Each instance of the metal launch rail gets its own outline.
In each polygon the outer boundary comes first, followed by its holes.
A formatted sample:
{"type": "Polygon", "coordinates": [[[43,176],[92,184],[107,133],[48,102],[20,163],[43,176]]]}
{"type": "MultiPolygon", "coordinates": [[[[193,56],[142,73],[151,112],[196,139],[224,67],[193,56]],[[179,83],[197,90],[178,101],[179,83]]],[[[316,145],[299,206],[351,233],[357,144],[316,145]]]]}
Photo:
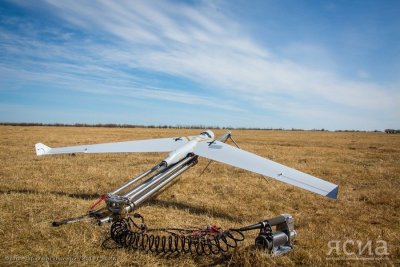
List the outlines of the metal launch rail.
{"type": "Polygon", "coordinates": [[[172,166],[166,167],[162,162],[156,165],[147,171],[141,174],[112,192],[102,196],[97,200],[94,206],[96,206],[103,200],[105,201],[107,209],[102,208],[97,210],[92,210],[80,217],[66,219],[59,221],[54,221],[52,226],[59,226],[65,224],[81,221],[86,221],[94,218],[98,224],[112,222],[113,218],[123,215],[135,210],[138,206],[158,192],[186,170],[197,163],[198,156],[194,155],[188,155],[188,156],[172,166]],[[136,183],[142,180],[145,180],[139,184],[136,183]]]}

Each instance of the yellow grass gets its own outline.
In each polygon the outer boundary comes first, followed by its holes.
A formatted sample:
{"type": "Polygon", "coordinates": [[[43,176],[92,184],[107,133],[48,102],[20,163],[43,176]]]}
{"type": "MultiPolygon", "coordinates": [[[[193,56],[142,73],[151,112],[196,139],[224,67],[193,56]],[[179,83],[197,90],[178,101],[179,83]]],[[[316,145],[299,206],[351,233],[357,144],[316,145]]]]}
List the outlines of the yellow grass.
{"type": "MultiPolygon", "coordinates": [[[[271,257],[252,248],[256,232],[249,233],[240,249],[225,256],[210,257],[174,256],[167,257],[153,254],[123,250],[103,250],[100,245],[107,235],[109,227],[80,223],[55,228],[51,226],[52,220],[82,215],[99,195],[109,192],[130,178],[152,166],[164,158],[162,154],[84,154],[35,157],[34,143],[41,142],[53,147],[78,144],[107,142],[198,134],[201,130],[177,129],[78,128],[70,127],[34,127],[0,126],[0,201],[1,205],[0,228],[0,260],[2,265],[21,265],[42,264],[81,265],[152,266],[159,265],[192,266],[215,264],[249,266],[277,265],[282,266],[305,265],[400,265],[400,224],[399,220],[400,202],[400,136],[376,133],[287,132],[283,131],[233,131],[235,140],[244,149],[340,185],[339,199],[335,201],[251,173],[214,162],[203,175],[198,177],[208,160],[200,159],[199,163],[181,176],[177,182],[138,209],[150,227],[180,227],[216,224],[225,228],[245,225],[285,213],[293,214],[298,235],[295,250],[284,257],[271,257]],[[328,259],[328,242],[332,240],[359,240],[365,244],[371,239],[373,251],[377,240],[386,240],[389,255],[384,259],[359,261],[353,260],[340,261],[328,259]]],[[[347,250],[359,256],[356,246],[348,246],[347,250]]],[[[224,131],[215,131],[218,136],[224,131]]],[[[342,254],[336,257],[349,257],[342,254]]]]}

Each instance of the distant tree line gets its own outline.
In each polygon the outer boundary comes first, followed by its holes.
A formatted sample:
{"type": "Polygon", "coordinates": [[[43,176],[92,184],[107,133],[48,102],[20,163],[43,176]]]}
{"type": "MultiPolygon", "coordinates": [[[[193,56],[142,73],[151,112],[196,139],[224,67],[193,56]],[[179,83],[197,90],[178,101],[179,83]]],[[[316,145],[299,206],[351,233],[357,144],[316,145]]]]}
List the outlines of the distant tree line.
{"type": "Polygon", "coordinates": [[[399,134],[400,132],[400,130],[390,129],[385,129],[385,133],[392,134],[399,134]]]}
{"type": "MultiPolygon", "coordinates": [[[[75,123],[76,124],[56,123],[28,123],[6,122],[0,122],[0,125],[17,126],[40,126],[63,127],[94,127],[117,128],[160,128],[183,129],[226,129],[249,130],[285,130],[281,128],[278,129],[270,128],[244,127],[230,127],[232,126],[225,127],[205,125],[150,125],[128,124],[117,124],[113,123],[99,124],[75,123]]],[[[300,131],[300,129],[291,129],[296,130],[300,131]]]]}
{"type": "MultiPolygon", "coordinates": [[[[106,124],[98,123],[99,124],[76,123],[72,124],[62,123],[39,123],[21,122],[23,123],[15,122],[0,122],[0,125],[9,126],[40,126],[63,127],[94,127],[117,128],[159,128],[182,129],[218,129],[248,130],[264,130],[287,131],[312,131],[331,132],[328,130],[323,128],[321,129],[317,129],[307,130],[295,128],[288,129],[282,128],[274,128],[270,127],[266,128],[258,127],[235,127],[229,126],[225,127],[205,125],[149,125],[127,124],[104,123],[106,124]]],[[[366,132],[368,131],[352,130],[335,130],[335,132],[366,132]]],[[[400,130],[385,129],[385,133],[400,133],[400,130]]],[[[375,132],[382,132],[377,130],[372,131],[375,132]]]]}

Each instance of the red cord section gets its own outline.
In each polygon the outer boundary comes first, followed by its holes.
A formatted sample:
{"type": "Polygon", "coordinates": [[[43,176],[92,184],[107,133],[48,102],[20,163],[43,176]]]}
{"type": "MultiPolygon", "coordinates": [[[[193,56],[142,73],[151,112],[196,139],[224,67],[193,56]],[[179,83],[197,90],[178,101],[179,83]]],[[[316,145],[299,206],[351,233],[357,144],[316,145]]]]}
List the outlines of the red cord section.
{"type": "Polygon", "coordinates": [[[217,225],[213,225],[207,230],[211,233],[218,233],[222,232],[220,227],[215,226],[217,225]]]}
{"type": "Polygon", "coordinates": [[[107,199],[107,195],[105,194],[101,196],[100,196],[90,208],[90,210],[92,210],[99,204],[103,201],[107,199]]]}

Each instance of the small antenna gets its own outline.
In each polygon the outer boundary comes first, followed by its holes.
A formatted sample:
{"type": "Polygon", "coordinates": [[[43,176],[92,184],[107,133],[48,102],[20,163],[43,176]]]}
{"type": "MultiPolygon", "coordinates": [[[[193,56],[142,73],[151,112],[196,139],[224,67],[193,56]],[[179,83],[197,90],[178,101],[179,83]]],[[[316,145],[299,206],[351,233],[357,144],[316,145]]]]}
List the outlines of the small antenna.
{"type": "MultiPolygon", "coordinates": [[[[218,139],[215,140],[210,143],[210,145],[217,140],[222,141],[221,139],[226,139],[223,142],[225,143],[228,139],[232,140],[232,141],[235,145],[236,147],[240,149],[240,148],[237,143],[236,143],[232,137],[232,133],[230,131],[226,133],[223,136],[218,139]],[[226,137],[226,138],[223,137],[227,136],[226,137]]],[[[213,161],[214,160],[209,160],[208,164],[206,166],[203,170],[198,177],[202,176],[206,170],[213,161]]]]}

